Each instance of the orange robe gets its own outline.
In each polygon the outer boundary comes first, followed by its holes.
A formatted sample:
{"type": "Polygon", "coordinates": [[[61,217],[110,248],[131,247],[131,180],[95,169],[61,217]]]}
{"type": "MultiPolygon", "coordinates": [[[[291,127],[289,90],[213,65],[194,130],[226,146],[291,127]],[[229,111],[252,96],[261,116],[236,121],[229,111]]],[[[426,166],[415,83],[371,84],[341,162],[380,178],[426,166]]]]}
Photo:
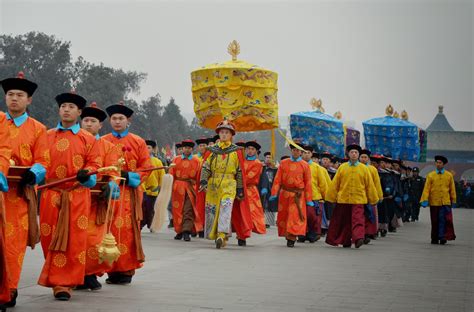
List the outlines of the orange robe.
{"type": "MultiPolygon", "coordinates": [[[[10,301],[10,291],[8,279],[6,252],[4,237],[5,231],[4,217],[5,215],[3,193],[0,191],[0,303],[4,303],[10,301]]],[[[11,155],[10,139],[5,114],[0,111],[0,171],[6,178],[7,176],[10,164],[9,162],[11,155]]]]}
{"type": "Polygon", "coordinates": [[[306,203],[312,201],[312,185],[310,168],[307,162],[302,160],[294,161],[291,159],[286,159],[281,162],[277,172],[271,192],[272,196],[277,196],[279,192],[277,223],[279,236],[291,236],[306,235],[307,220],[306,219],[306,203]],[[297,203],[296,205],[295,191],[300,192],[298,203],[301,210],[300,212],[297,203]]]}
{"type": "MultiPolygon", "coordinates": [[[[123,187],[123,182],[120,187],[120,199],[116,201],[114,208],[113,220],[111,228],[111,232],[116,238],[121,255],[108,272],[129,272],[133,274],[134,269],[141,268],[144,261],[144,256],[141,243],[140,232],[140,222],[142,219],[142,208],[143,190],[141,186],[134,188],[127,186],[123,187]],[[134,198],[134,202],[132,204],[132,198],[134,198]]],[[[116,146],[119,158],[122,157],[125,159],[125,165],[121,169],[125,171],[134,171],[151,167],[150,157],[144,140],[140,137],[129,132],[125,137],[118,138],[109,133],[102,138],[107,140],[116,146]],[[123,147],[129,147],[132,151],[124,151],[123,147]]],[[[144,182],[151,172],[139,172],[141,182],[140,184],[144,182]]]]}
{"type": "Polygon", "coordinates": [[[246,179],[247,193],[250,211],[251,213],[253,226],[252,231],[259,234],[265,234],[266,232],[265,220],[264,211],[260,198],[258,187],[263,168],[262,163],[258,159],[254,160],[249,160],[245,159],[244,164],[246,179]]]}
{"type": "MultiPolygon", "coordinates": [[[[89,222],[90,204],[90,189],[81,185],[77,181],[60,184],[56,187],[44,190],[41,197],[40,206],[40,226],[42,247],[46,259],[38,283],[43,286],[49,287],[58,286],[70,287],[83,284],[85,272],[87,237],[87,230],[89,222]],[[69,200],[69,231],[67,247],[65,251],[55,251],[49,249],[58,220],[59,210],[65,208],[61,204],[62,196],[65,201],[68,194],[69,200]]],[[[68,177],[75,176],[79,170],[84,169],[94,171],[100,167],[100,158],[98,146],[95,137],[81,129],[75,134],[69,130],[61,130],[54,128],[47,131],[51,162],[46,178],[47,182],[68,177]]]]}
{"type": "MultiPolygon", "coordinates": [[[[100,193],[93,193],[91,197],[91,207],[89,217],[89,223],[87,231],[88,232],[86,258],[86,275],[102,275],[111,267],[105,262],[99,264],[98,257],[98,246],[101,243],[106,232],[106,223],[97,224],[97,213],[99,206],[105,203],[99,203],[100,199],[99,198],[100,193]]],[[[108,141],[101,138],[97,140],[101,161],[101,167],[116,166],[118,162],[118,154],[114,145],[108,141]]],[[[99,175],[98,177],[98,181],[108,181],[108,177],[103,177],[99,175]]],[[[107,205],[108,197],[105,202],[107,205]]]]}
{"type": "Polygon", "coordinates": [[[190,160],[186,158],[184,160],[180,155],[173,160],[175,166],[171,168],[169,172],[173,177],[174,179],[172,191],[172,207],[173,223],[176,233],[182,233],[183,216],[183,212],[186,196],[190,199],[194,212],[194,228],[196,232],[203,231],[203,222],[199,220],[199,215],[196,206],[195,185],[196,187],[198,173],[201,166],[201,162],[198,157],[194,157],[190,160]]]}
{"type": "MultiPolygon", "coordinates": [[[[28,203],[23,196],[18,196],[18,181],[9,181],[9,191],[5,194],[6,216],[6,231],[5,244],[7,248],[7,259],[10,281],[9,285],[11,289],[17,289],[22,267],[24,257],[28,243],[28,203]]],[[[26,121],[18,127],[15,124],[12,119],[7,122],[9,131],[12,150],[11,158],[15,161],[15,166],[26,166],[30,167],[35,164],[40,164],[46,169],[48,168],[50,159],[47,135],[45,126],[31,117],[27,117],[26,121]]],[[[37,209],[37,206],[32,209],[37,209]]]]}

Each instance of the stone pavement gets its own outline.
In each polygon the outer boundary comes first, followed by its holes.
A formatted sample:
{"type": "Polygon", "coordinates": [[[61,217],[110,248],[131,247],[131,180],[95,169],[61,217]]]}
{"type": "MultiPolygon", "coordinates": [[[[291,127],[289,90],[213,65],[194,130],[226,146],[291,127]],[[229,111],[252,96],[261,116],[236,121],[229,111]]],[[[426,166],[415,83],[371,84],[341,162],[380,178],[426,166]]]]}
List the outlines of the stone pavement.
{"type": "Polygon", "coordinates": [[[267,235],[251,237],[246,248],[236,246],[235,238],[231,240],[229,248],[217,251],[211,241],[196,239],[189,243],[174,241],[172,232],[155,234],[142,233],[147,261],[144,268],[139,270],[131,286],[112,286],[104,284],[103,289],[97,292],[77,291],[70,302],[54,301],[50,289],[38,286],[36,282],[43,262],[40,246],[33,251],[28,251],[25,260],[25,266],[19,291],[20,295],[17,307],[9,311],[240,311],[374,311],[378,312],[393,311],[473,311],[474,219],[474,210],[458,209],[454,210],[454,218],[457,240],[444,246],[430,244],[429,231],[429,214],[427,209],[422,211],[421,222],[407,224],[395,234],[391,234],[359,249],[347,249],[331,247],[321,242],[313,244],[299,244],[293,249],[287,248],[283,238],[278,238],[274,227],[267,235]]]}

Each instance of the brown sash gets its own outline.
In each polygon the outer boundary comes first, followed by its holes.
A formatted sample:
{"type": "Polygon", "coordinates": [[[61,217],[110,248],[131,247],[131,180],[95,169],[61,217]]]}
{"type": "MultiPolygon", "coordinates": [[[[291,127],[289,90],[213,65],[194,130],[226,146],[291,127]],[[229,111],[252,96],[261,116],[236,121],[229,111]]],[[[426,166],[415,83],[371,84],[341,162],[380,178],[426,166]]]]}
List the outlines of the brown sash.
{"type": "Polygon", "coordinates": [[[137,260],[144,263],[145,257],[142,246],[141,239],[141,231],[139,223],[143,218],[143,213],[140,201],[139,200],[139,188],[130,188],[130,199],[132,219],[133,217],[135,221],[132,221],[132,227],[134,235],[136,250],[137,260]]]}
{"type": "Polygon", "coordinates": [[[296,206],[297,206],[300,220],[301,221],[303,222],[305,219],[304,214],[303,216],[302,208],[300,204],[300,200],[303,193],[304,189],[300,188],[291,188],[283,186],[282,185],[282,189],[288,192],[294,193],[295,194],[294,199],[296,206]]]}
{"type": "Polygon", "coordinates": [[[27,203],[28,207],[28,235],[27,246],[31,247],[31,249],[34,249],[35,245],[39,242],[40,238],[39,228],[38,223],[37,216],[38,202],[37,193],[33,187],[28,186],[23,188],[23,197],[27,203]]]}
{"type": "Polygon", "coordinates": [[[62,189],[54,188],[51,190],[57,191],[61,193],[61,200],[59,209],[59,213],[58,217],[55,231],[53,233],[51,242],[48,250],[56,251],[60,251],[65,252],[68,244],[69,230],[70,208],[70,204],[69,195],[72,190],[79,186],[78,184],[66,189],[62,189]]]}

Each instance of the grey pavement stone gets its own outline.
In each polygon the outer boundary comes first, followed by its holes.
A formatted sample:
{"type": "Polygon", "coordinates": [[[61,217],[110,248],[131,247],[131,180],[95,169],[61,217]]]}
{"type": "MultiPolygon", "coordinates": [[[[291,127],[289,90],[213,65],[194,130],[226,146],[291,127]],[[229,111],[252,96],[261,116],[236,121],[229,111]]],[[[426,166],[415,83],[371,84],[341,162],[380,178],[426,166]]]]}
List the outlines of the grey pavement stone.
{"type": "Polygon", "coordinates": [[[143,242],[147,258],[143,269],[139,270],[130,286],[107,286],[102,277],[103,287],[99,292],[77,291],[70,302],[58,302],[54,300],[50,289],[35,285],[44,259],[40,247],[26,253],[24,270],[20,284],[18,305],[13,311],[194,311],[290,311],[294,312],[333,311],[472,311],[474,247],[474,210],[456,209],[454,215],[457,240],[445,246],[430,245],[429,210],[422,210],[421,222],[407,224],[398,231],[359,249],[334,248],[321,241],[314,244],[299,244],[293,249],[287,249],[284,238],[278,238],[274,227],[266,235],[249,238],[247,248],[237,247],[235,238],[231,239],[229,248],[217,251],[211,241],[196,239],[189,243],[173,240],[174,234],[167,230],[163,233],[155,234],[143,232],[143,242]]]}

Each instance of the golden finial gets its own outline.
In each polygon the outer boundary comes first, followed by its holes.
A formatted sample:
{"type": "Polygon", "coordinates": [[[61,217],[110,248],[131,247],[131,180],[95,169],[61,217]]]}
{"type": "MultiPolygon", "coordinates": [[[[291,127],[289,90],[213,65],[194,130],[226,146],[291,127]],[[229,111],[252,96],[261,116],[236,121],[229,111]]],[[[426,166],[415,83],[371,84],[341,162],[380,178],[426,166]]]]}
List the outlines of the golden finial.
{"type": "Polygon", "coordinates": [[[312,98],[310,102],[311,107],[314,109],[324,113],[325,111],[323,107],[322,106],[322,100],[320,99],[316,100],[315,98],[312,98]]]}
{"type": "Polygon", "coordinates": [[[339,120],[342,119],[342,113],[340,111],[336,111],[338,112],[335,112],[333,116],[337,119],[339,120]]]}
{"type": "Polygon", "coordinates": [[[439,109],[439,114],[442,114],[443,113],[443,109],[444,109],[443,105],[441,105],[437,108],[439,109]]]}
{"type": "Polygon", "coordinates": [[[237,61],[237,55],[241,54],[240,53],[240,44],[235,40],[233,40],[228,46],[228,52],[232,57],[232,61],[237,61]]]}
{"type": "Polygon", "coordinates": [[[399,118],[400,116],[398,112],[396,110],[393,115],[394,118],[399,118]]]}
{"type": "Polygon", "coordinates": [[[407,111],[406,113],[406,110],[403,110],[401,114],[401,118],[404,120],[408,121],[408,117],[409,118],[407,111]]]}
{"type": "Polygon", "coordinates": [[[394,110],[391,104],[389,104],[386,109],[385,112],[387,116],[392,116],[394,112],[394,110]]]}

